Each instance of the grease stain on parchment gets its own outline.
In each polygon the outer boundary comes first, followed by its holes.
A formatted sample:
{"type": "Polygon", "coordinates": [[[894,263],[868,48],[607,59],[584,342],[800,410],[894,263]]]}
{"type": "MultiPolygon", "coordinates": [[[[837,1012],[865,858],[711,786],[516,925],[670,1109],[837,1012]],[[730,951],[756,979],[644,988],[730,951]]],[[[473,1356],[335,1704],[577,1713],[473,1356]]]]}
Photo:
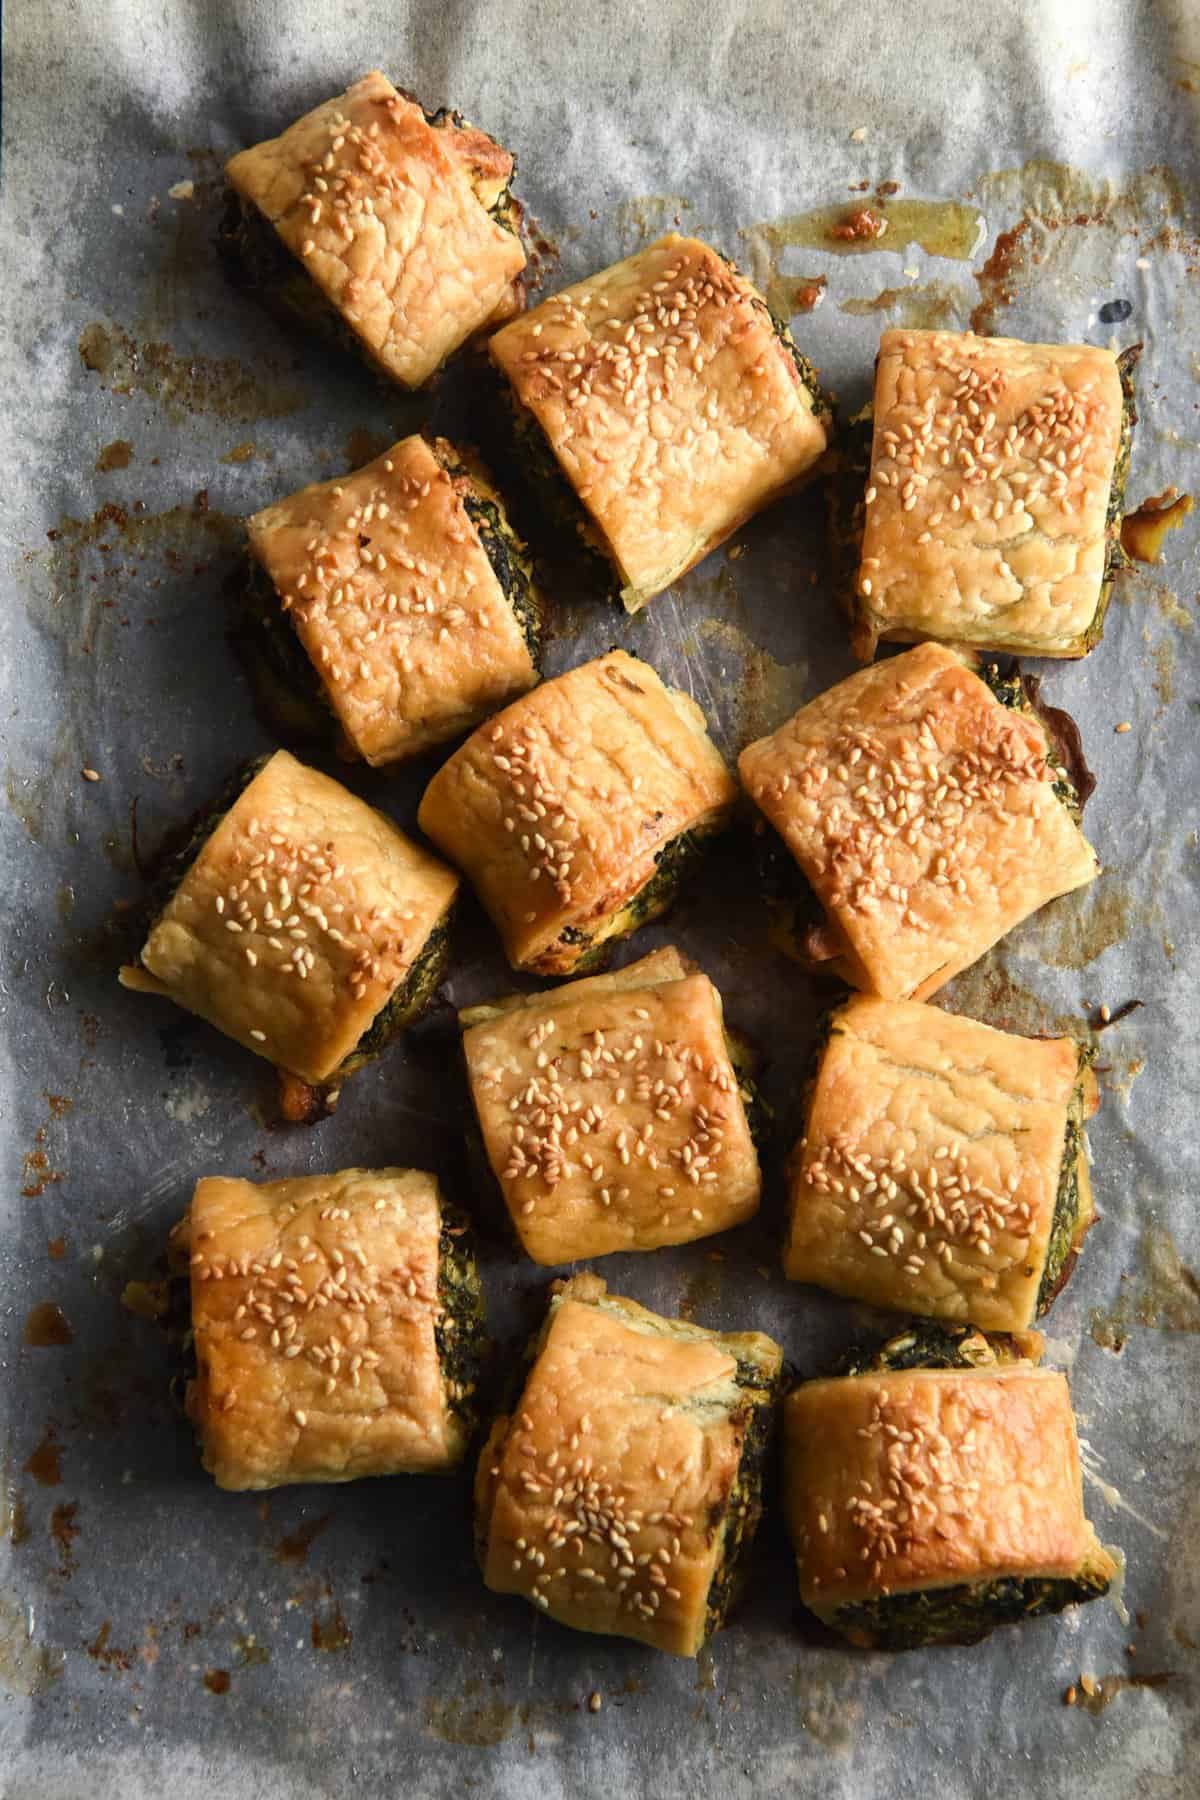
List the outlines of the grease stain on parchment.
{"type": "Polygon", "coordinates": [[[1152,607],[1164,621],[1182,633],[1190,633],[1195,629],[1196,615],[1186,607],[1166,583],[1149,575],[1141,569],[1126,568],[1114,584],[1113,594],[1118,603],[1124,607],[1152,607]]]}
{"type": "Polygon", "coordinates": [[[494,1747],[511,1736],[520,1720],[520,1710],[517,1705],[497,1699],[451,1697],[443,1699],[431,1697],[426,1703],[425,1727],[430,1734],[449,1744],[480,1748],[494,1747]]]}
{"type": "Polygon", "coordinates": [[[1134,238],[1143,250],[1168,247],[1182,240],[1180,222],[1188,216],[1187,194],[1171,170],[1159,165],[1134,174],[1122,183],[1092,176],[1065,163],[1035,158],[1020,167],[986,174],[977,181],[974,192],[988,212],[1017,217],[1015,224],[999,233],[986,261],[974,272],[981,296],[971,315],[971,330],[987,335],[998,330],[998,314],[1019,299],[1033,282],[1066,275],[1081,232],[1098,228],[1134,238]]]}
{"type": "Polygon", "coordinates": [[[1116,870],[1101,874],[1096,881],[1053,902],[1042,917],[1040,940],[1034,948],[1043,962],[1055,968],[1077,970],[1088,966],[1114,945],[1121,943],[1133,930],[1151,927],[1160,920],[1156,903],[1138,899],[1116,870]]]}
{"type": "Polygon", "coordinates": [[[711,617],[702,618],[696,629],[701,640],[724,651],[741,666],[733,690],[734,737],[738,749],[774,730],[802,704],[808,683],[808,664],[781,663],[727,618],[711,617]]]}
{"type": "Polygon", "coordinates": [[[784,267],[790,253],[798,250],[831,255],[852,255],[886,251],[901,253],[914,244],[929,254],[969,263],[978,251],[987,227],[979,209],[953,200],[896,199],[881,195],[871,201],[870,210],[887,224],[882,235],[857,238],[837,235],[857,209],[843,205],[817,209],[745,226],[739,234],[745,244],[750,276],[776,314],[787,319],[797,310],[796,300],[812,286],[817,277],[793,274],[784,267]]]}
{"type": "Polygon", "coordinates": [[[958,284],[932,281],[928,283],[886,288],[872,298],[852,297],[839,302],[839,310],[853,316],[865,316],[880,312],[888,314],[888,324],[915,329],[962,330],[970,310],[970,300],[966,290],[958,284]]]}
{"type": "Polygon", "coordinates": [[[1176,1332],[1200,1332],[1200,1277],[1182,1259],[1172,1234],[1165,1226],[1151,1223],[1144,1227],[1141,1240],[1141,1285],[1136,1285],[1133,1275],[1123,1275],[1120,1294],[1112,1307],[1092,1309],[1089,1325],[1091,1336],[1100,1347],[1119,1353],[1127,1342],[1133,1326],[1176,1332]]]}
{"type": "Polygon", "coordinates": [[[1041,997],[1017,981],[1006,967],[1003,950],[995,949],[970,968],[959,975],[933,998],[933,1003],[1020,1035],[1074,1036],[1082,1040],[1089,1036],[1082,1013],[1066,1013],[1051,1009],[1041,997]]]}
{"type": "Polygon", "coordinates": [[[610,214],[614,231],[621,242],[647,243],[673,230],[694,231],[694,222],[684,217],[693,211],[692,201],[680,194],[634,196],[617,203],[610,214]]]}
{"type": "Polygon", "coordinates": [[[25,1610],[10,1592],[0,1588],[0,1687],[13,1694],[31,1697],[43,1692],[62,1674],[65,1658],[61,1650],[40,1644],[32,1638],[25,1610]]]}
{"type": "Polygon", "coordinates": [[[234,424],[288,416],[304,406],[304,396],[295,382],[276,364],[263,358],[253,370],[235,358],[180,353],[165,341],[151,339],[139,342],[130,332],[116,323],[93,319],[83,330],[77,345],[85,369],[100,377],[100,385],[118,397],[141,393],[155,402],[172,422],[181,423],[189,418],[208,413],[234,424]]]}

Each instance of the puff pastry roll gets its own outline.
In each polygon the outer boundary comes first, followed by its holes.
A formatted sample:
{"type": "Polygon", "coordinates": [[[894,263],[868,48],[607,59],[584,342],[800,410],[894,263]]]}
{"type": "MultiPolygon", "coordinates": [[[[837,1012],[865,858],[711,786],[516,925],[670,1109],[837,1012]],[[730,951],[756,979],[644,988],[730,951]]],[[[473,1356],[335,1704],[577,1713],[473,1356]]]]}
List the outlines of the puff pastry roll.
{"type": "Polygon", "coordinates": [[[221,1488],[237,1490],[451,1469],[462,1461],[477,1420],[474,1397],[487,1345],[482,1293],[465,1220],[445,1205],[435,1177],[422,1171],[388,1168],[284,1179],[261,1184],[221,1177],[201,1179],[175,1244],[188,1250],[195,1374],[186,1391],[186,1408],[200,1440],[204,1465],[221,1488]]]}
{"type": "Polygon", "coordinates": [[[806,1382],[788,1395],[784,1408],[784,1502],[805,1606],[856,1645],[899,1650],[939,1643],[974,1643],[999,1626],[1097,1598],[1106,1592],[1117,1568],[1084,1515],[1079,1451],[1068,1385],[1062,1374],[1037,1368],[1040,1338],[990,1340],[981,1333],[927,1328],[897,1336],[847,1377],[806,1382]]]}
{"type": "Polygon", "coordinates": [[[728,537],[741,523],[800,481],[825,450],[831,417],[813,370],[751,284],[726,259],[697,239],[670,234],[635,255],[550,298],[491,338],[489,353],[509,384],[521,457],[558,497],[554,507],[615,570],[626,608],[634,612],[728,537]]]}
{"type": "Polygon", "coordinates": [[[316,734],[336,724],[344,748],[375,766],[395,761],[462,733],[536,682],[539,609],[529,557],[487,475],[444,439],[431,443],[415,434],[352,474],[306,488],[256,513],[246,525],[256,576],[251,592],[252,617],[267,670],[283,687],[283,715],[306,700],[316,734]]]}
{"type": "Polygon", "coordinates": [[[431,780],[418,810],[421,829],[468,875],[499,931],[513,968],[559,976],[598,967],[613,943],[663,912],[707,839],[726,825],[737,787],[707,732],[704,716],[690,697],[666,687],[648,664],[616,649],[534,689],[473,734],[431,780]]]}
{"type": "Polygon", "coordinates": [[[536,1263],[555,1265],[623,1250],[646,1250],[705,1237],[744,1222],[757,1211],[762,1182],[746,1107],[755,1103],[748,1075],[739,1075],[724,1027],[721,997],[711,981],[673,949],[664,949],[615,973],[579,980],[546,992],[517,996],[460,1013],[469,1082],[487,1157],[522,1245],[536,1263]]]}
{"type": "Polygon", "coordinates": [[[1124,562],[1120,546],[1123,499],[1134,425],[1132,374],[1141,346],[1118,356],[1108,349],[1089,345],[1046,345],[942,331],[892,329],[883,333],[876,369],[873,443],[855,607],[855,649],[868,662],[880,638],[910,642],[933,638],[987,649],[1059,658],[1083,656],[1099,641],[1114,570],[1124,562]]]}
{"type": "Polygon", "coordinates": [[[312,1083],[326,1083],[348,1074],[415,1019],[429,1002],[444,970],[458,877],[341,785],[279,750],[204,824],[173,872],[177,881],[150,928],[137,963],[119,972],[124,987],[169,998],[280,1068],[312,1083]]]}
{"type": "Polygon", "coordinates": [[[657,1315],[613,1294],[593,1275],[553,1285],[549,1314],[513,1413],[497,1417],[481,1456],[476,1479],[477,1548],[486,1585],[495,1592],[521,1595],[557,1621],[576,1629],[631,1638],[673,1654],[693,1657],[724,1620],[739,1593],[761,1510],[761,1484],[782,1367],[780,1346],[758,1332],[722,1334],[657,1315]]]}
{"type": "Polygon", "coordinates": [[[890,999],[928,997],[1039,906],[1095,878],[1099,862],[1078,827],[1079,796],[1041,717],[1027,704],[1019,684],[981,678],[951,649],[929,643],[853,675],[807,705],[771,736],[750,745],[739,758],[743,784],[791,854],[803,880],[794,881],[793,911],[814,908],[816,921],[795,938],[795,954],[810,964],[823,964],[854,986],[890,999]]]}
{"type": "Polygon", "coordinates": [[[239,261],[244,277],[270,304],[305,323],[325,328],[330,320],[384,374],[408,388],[419,388],[471,335],[520,309],[520,291],[514,285],[527,263],[518,232],[519,212],[508,190],[515,159],[485,134],[446,110],[431,116],[376,69],[293,124],[281,135],[236,154],[225,170],[239,205],[225,226],[225,247],[239,261]]]}
{"type": "Polygon", "coordinates": [[[1083,1125],[1099,1105],[1091,1051],[1073,1038],[1025,1039],[927,1005],[856,995],[832,1015],[807,1098],[804,1128],[789,1165],[790,1222],[783,1262],[786,1275],[885,1308],[960,1321],[999,1331],[1024,1330],[1047,1308],[1069,1275],[1094,1214],[1083,1125]]]}

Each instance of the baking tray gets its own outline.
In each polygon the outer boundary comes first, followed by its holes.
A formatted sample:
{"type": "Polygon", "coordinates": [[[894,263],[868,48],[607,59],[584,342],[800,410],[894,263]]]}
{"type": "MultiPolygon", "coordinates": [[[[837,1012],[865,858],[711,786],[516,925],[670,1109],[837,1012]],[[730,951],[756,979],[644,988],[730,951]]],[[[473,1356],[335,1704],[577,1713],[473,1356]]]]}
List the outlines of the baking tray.
{"type": "MultiPolygon", "coordinates": [[[[20,0],[5,17],[3,184],[4,602],[0,878],[5,912],[1,1281],[4,1537],[0,1550],[0,1794],[22,1800],[363,1795],[769,1795],[816,1784],[829,1796],[1181,1796],[1196,1793],[1200,1514],[1194,1452],[1200,1328],[1196,1047],[1197,521],[1170,538],[1164,563],[1122,576],[1103,645],[1084,665],[1046,665],[1046,695],[1078,717],[1100,782],[1087,819],[1106,873],[1021,928],[939,998],[985,1020],[1034,1031],[1137,998],[1144,1005],[1098,1038],[1104,1106],[1091,1131],[1102,1223],[1048,1321],[1052,1360],[1071,1369],[1097,1527],[1129,1560],[1124,1597],[964,1649],[890,1657],[853,1653],[805,1631],[777,1511],[766,1516],[742,1613],[696,1665],[568,1632],[484,1591],[471,1559],[467,1476],[231,1497],[214,1491],[167,1396],[160,1335],[120,1306],[124,1283],[147,1273],[200,1172],[276,1175],[382,1161],[435,1166],[461,1194],[463,1109],[448,1005],[345,1091],[337,1116],[309,1131],[269,1129],[269,1074],[198,1021],[117,989],[113,973],[139,861],[242,759],[270,745],[224,631],[242,517],[269,499],[356,463],[419,423],[470,430],[480,393],[464,369],[413,402],[278,327],[225,284],[214,250],[222,160],[377,63],[432,104],[454,103],[517,149],[546,289],[577,279],[678,223],[738,257],[790,312],[798,335],[849,413],[866,397],[879,329],[902,322],[1146,346],[1131,496],[1189,482],[1198,429],[1196,12],[1102,0],[1091,6],[751,4],[726,12],[672,0],[646,11],[558,4],[79,6],[20,0]],[[887,245],[841,256],[811,214],[896,182],[887,245]],[[1104,1681],[1087,1707],[1062,1704],[1083,1671],[1104,1681]]],[[[764,1047],[777,1136],[760,1220],[715,1242],[603,1263],[610,1285],[666,1312],[775,1333],[799,1372],[814,1373],[883,1320],[780,1279],[781,1155],[796,1130],[798,1083],[818,1005],[807,979],[771,951],[736,839],[670,919],[622,954],[674,940],[715,975],[733,1019],[764,1047]]],[[[565,587],[555,595],[550,672],[622,642],[696,695],[730,754],[852,667],[823,544],[819,495],[781,503],[632,621],[565,587]]],[[[490,1237],[482,1253],[494,1324],[510,1344],[538,1317],[546,1278],[490,1237]]],[[[489,928],[477,919],[445,994],[455,1006],[509,984],[489,928]]],[[[403,773],[349,774],[350,784],[408,825],[430,763],[403,773]]]]}

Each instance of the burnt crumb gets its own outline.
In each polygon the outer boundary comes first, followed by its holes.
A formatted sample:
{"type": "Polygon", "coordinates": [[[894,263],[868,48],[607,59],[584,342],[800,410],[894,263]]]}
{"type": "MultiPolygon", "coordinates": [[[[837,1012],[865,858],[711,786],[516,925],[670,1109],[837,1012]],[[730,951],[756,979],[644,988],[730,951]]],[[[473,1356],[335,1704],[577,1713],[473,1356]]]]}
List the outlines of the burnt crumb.
{"type": "Polygon", "coordinates": [[[1099,310],[1098,317],[1101,324],[1111,325],[1121,323],[1128,319],[1134,310],[1132,304],[1128,299],[1118,298],[1105,303],[1099,310]]]}

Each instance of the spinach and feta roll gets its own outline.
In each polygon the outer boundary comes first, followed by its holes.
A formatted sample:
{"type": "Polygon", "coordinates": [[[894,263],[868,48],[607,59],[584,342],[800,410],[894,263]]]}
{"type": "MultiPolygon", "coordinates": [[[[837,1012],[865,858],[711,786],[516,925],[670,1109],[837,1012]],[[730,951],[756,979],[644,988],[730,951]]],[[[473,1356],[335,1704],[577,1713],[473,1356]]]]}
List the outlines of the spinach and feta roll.
{"type": "Polygon", "coordinates": [[[463,732],[536,683],[540,606],[526,549],[509,523],[503,502],[483,469],[448,442],[414,435],[352,474],[305,488],[250,517],[247,531],[256,575],[248,601],[256,667],[271,687],[283,686],[283,715],[306,704],[313,735],[338,735],[346,751],[375,766],[410,757],[463,732]]]}
{"type": "Polygon", "coordinates": [[[552,494],[551,509],[573,521],[582,539],[609,563],[625,605],[632,613],[677,579],[763,507],[798,484],[825,450],[831,417],[813,370],[753,287],[728,260],[697,239],[670,234],[635,255],[551,297],[490,339],[489,354],[510,386],[520,457],[552,494]]]}
{"type": "Polygon", "coordinates": [[[136,962],[119,972],[127,989],[167,997],[306,1084],[336,1084],[419,1016],[431,999],[445,968],[458,877],[375,810],[329,778],[280,751],[271,756],[189,844],[136,962]]]}
{"type": "Polygon", "coordinates": [[[748,1074],[740,1074],[724,1027],[721,997],[709,978],[669,947],[615,972],[469,1009],[460,1015],[469,1083],[487,1157],[522,1245],[535,1261],[550,1266],[624,1250],[647,1250],[702,1238],[744,1222],[757,1211],[762,1182],[748,1115],[755,1102],[748,1074]]]}
{"type": "Polygon", "coordinates": [[[1104,1595],[1117,1571],[1084,1512],[1079,1448],[1066,1376],[1035,1367],[1043,1346],[1037,1334],[994,1340],[962,1328],[924,1327],[903,1333],[843,1377],[805,1382],[784,1401],[784,1501],[804,1606],[857,1646],[896,1650],[978,1641],[1000,1625],[1060,1610],[1104,1595]]]}
{"type": "Polygon", "coordinates": [[[1094,1216],[1084,1124],[1099,1104],[1091,1050],[1074,1038],[1025,1039],[923,1004],[855,995],[830,1016],[806,1100],[804,1126],[789,1165],[789,1225],[783,1260],[786,1275],[883,1308],[977,1324],[992,1331],[1021,1331],[1046,1310],[1068,1276],[1094,1216]]]}
{"type": "MultiPolygon", "coordinates": [[[[1006,932],[1050,900],[1092,881],[1100,867],[1078,824],[1081,798],[1042,718],[1017,690],[997,679],[995,689],[953,649],[929,643],[860,671],[806,705],[772,735],[749,746],[739,758],[742,782],[791,857],[793,890],[778,897],[796,920],[792,952],[810,967],[824,967],[853,986],[888,999],[926,998],[976,960],[1006,932]]],[[[775,874],[788,875],[788,857],[779,857],[775,874]]]]}
{"type": "Polygon", "coordinates": [[[782,1372],[782,1351],[771,1339],[757,1332],[724,1334],[663,1317],[607,1292],[603,1281],[588,1273],[553,1285],[549,1313],[513,1408],[496,1418],[479,1460],[475,1492],[477,1548],[485,1583],[494,1592],[522,1596],[547,1615],[578,1630],[628,1637],[675,1655],[693,1656],[723,1623],[740,1592],[761,1510],[761,1486],[782,1372]]]}
{"type": "Polygon", "coordinates": [[[215,1176],[201,1180],[173,1241],[188,1257],[194,1370],[184,1401],[198,1437],[205,1467],[224,1490],[263,1489],[289,1484],[335,1482],[403,1472],[445,1473],[462,1462],[476,1423],[475,1394],[487,1347],[482,1294],[465,1220],[446,1205],[434,1176],[421,1171],[387,1167],[259,1182],[215,1176]]]}
{"type": "Polygon", "coordinates": [[[617,649],[540,685],[477,730],[431,780],[419,808],[420,829],[468,875],[497,928],[513,968],[548,975],[579,973],[599,967],[612,944],[663,912],[709,838],[726,826],[736,798],[736,785],[707,732],[704,716],[691,697],[666,687],[648,664],[617,649]]]}
{"type": "Polygon", "coordinates": [[[1124,490],[1136,413],[1131,379],[1140,346],[1120,355],[1099,346],[1039,344],[946,331],[893,329],[883,333],[876,368],[872,454],[854,610],[854,649],[869,662],[879,640],[944,640],[991,650],[1067,659],[1085,655],[1100,639],[1114,571],[1124,563],[1120,540],[1124,490]]]}
{"type": "Polygon", "coordinates": [[[237,258],[243,278],[272,307],[353,345],[383,374],[407,388],[419,388],[469,338],[517,312],[524,299],[517,281],[527,263],[518,230],[519,214],[509,190],[515,159],[489,137],[449,111],[429,114],[376,69],[269,140],[234,155],[225,170],[240,207],[224,231],[227,250],[237,258]]]}

